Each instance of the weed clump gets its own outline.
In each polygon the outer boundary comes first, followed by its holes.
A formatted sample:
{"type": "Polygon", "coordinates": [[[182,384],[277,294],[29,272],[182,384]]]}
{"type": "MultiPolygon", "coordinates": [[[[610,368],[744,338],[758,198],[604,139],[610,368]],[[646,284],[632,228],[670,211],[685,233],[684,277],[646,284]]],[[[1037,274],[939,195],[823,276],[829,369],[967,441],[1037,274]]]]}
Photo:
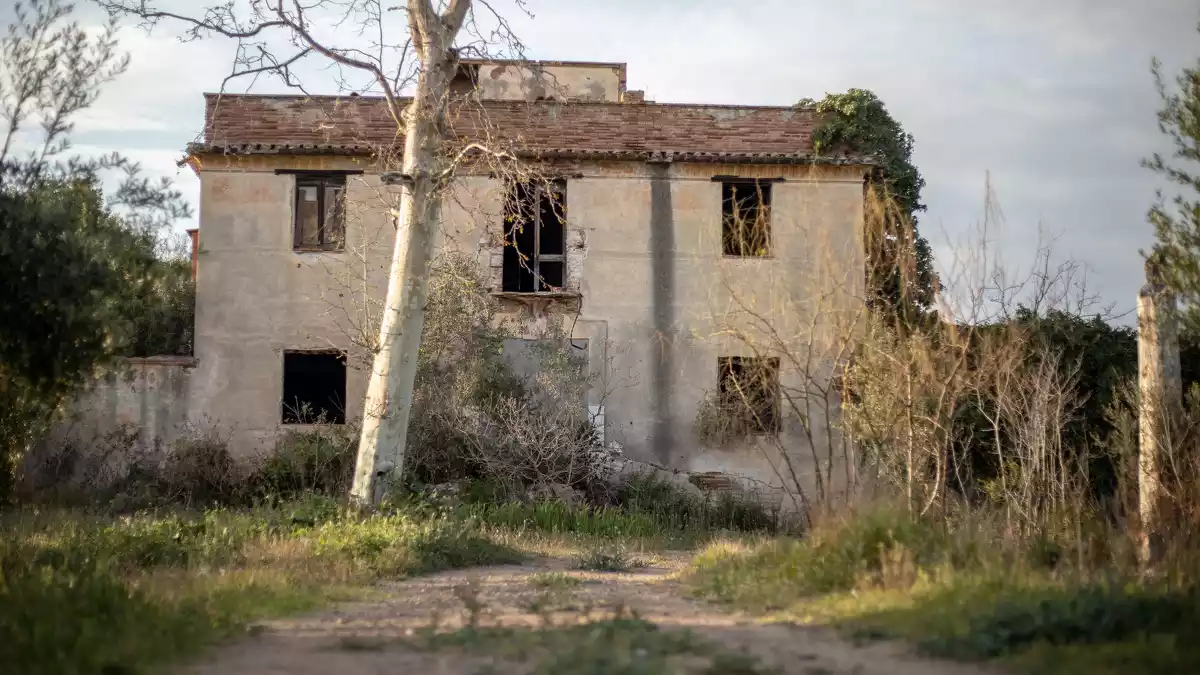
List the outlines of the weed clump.
{"type": "Polygon", "coordinates": [[[579,556],[576,562],[577,569],[604,572],[622,572],[646,567],[650,564],[643,559],[637,558],[621,550],[609,548],[595,548],[585,552],[579,556]]]}
{"type": "Polygon", "coordinates": [[[563,590],[577,586],[583,582],[580,579],[561,572],[545,572],[536,574],[530,576],[529,582],[533,587],[551,590],[563,590]]]}

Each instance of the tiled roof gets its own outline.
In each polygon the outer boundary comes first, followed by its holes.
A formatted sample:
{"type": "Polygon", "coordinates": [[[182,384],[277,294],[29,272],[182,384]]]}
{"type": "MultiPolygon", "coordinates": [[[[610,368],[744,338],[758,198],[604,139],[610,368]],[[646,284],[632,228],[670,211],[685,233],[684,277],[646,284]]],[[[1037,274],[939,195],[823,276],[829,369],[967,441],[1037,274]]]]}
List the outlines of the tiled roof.
{"type": "MultiPolygon", "coordinates": [[[[588,159],[670,159],[684,161],[776,163],[816,162],[847,164],[870,164],[871,159],[853,155],[813,158],[812,146],[813,112],[802,108],[633,103],[488,101],[454,108],[448,118],[452,136],[464,140],[499,139],[526,155],[588,159]]],[[[206,129],[203,141],[189,146],[189,153],[220,152],[243,154],[370,154],[381,146],[401,147],[402,139],[382,100],[374,97],[324,97],[206,94],[206,129]]]]}

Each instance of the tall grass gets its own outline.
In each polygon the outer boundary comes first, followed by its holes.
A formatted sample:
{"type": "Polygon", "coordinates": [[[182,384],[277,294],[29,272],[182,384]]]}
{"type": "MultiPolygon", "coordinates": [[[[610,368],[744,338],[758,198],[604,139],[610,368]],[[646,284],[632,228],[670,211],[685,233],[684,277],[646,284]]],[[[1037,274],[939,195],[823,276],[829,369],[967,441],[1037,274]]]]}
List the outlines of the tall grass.
{"type": "Polygon", "coordinates": [[[694,592],[749,611],[782,615],[794,620],[830,622],[862,637],[898,637],[910,639],[925,653],[945,657],[1004,661],[1023,673],[1149,674],[1195,672],[1200,663],[1200,588],[1186,580],[1142,577],[1134,568],[1108,565],[1081,568],[1070,554],[1047,554],[1065,545],[1042,539],[1014,539],[991,521],[975,518],[969,527],[959,519],[912,519],[903,508],[876,508],[839,520],[820,523],[807,538],[774,540],[752,547],[717,543],[698,554],[684,578],[694,592]],[[1105,652],[1108,661],[1099,663],[1091,655],[1105,652]]]}
{"type": "Polygon", "coordinates": [[[471,483],[464,490],[465,500],[451,509],[457,517],[473,519],[487,526],[516,533],[525,532],[555,535],[574,535],[587,538],[632,540],[652,540],[664,546],[691,547],[701,544],[724,532],[769,534],[783,531],[790,523],[783,515],[762,505],[746,494],[723,493],[713,496],[695,494],[649,474],[635,474],[619,486],[612,504],[598,505],[584,503],[568,504],[561,501],[526,502],[514,499],[484,483],[471,483]]]}
{"type": "Polygon", "coordinates": [[[513,549],[494,543],[469,522],[400,512],[361,518],[328,510],[325,504],[303,502],[278,508],[236,512],[220,510],[189,514],[151,513],[115,518],[64,512],[18,511],[2,515],[3,536],[0,540],[0,663],[20,673],[156,672],[162,662],[192,653],[202,646],[239,631],[253,619],[305,610],[382,576],[398,577],[441,569],[517,561],[520,557],[513,549]]]}

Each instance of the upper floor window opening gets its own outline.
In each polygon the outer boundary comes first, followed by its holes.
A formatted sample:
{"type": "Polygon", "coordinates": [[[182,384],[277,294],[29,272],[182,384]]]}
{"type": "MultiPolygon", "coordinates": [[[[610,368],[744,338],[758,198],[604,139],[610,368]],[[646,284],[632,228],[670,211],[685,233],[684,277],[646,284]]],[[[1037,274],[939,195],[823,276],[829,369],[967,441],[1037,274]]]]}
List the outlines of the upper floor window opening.
{"type": "Polygon", "coordinates": [[[769,257],[771,253],[771,234],[770,219],[772,182],[767,180],[749,179],[722,180],[722,243],[724,255],[739,257],[769,257]]]}
{"type": "Polygon", "coordinates": [[[504,218],[505,233],[502,278],[502,291],[528,293],[561,291],[565,281],[566,180],[515,183],[510,189],[505,199],[504,218]]]}
{"type": "Polygon", "coordinates": [[[778,433],[780,425],[780,402],[779,359],[775,357],[749,357],[731,356],[718,358],[718,398],[721,409],[738,432],[752,435],[778,433]]]}
{"type": "Polygon", "coordinates": [[[344,249],[345,235],[345,197],[346,173],[297,173],[295,179],[294,236],[293,247],[297,250],[314,250],[339,251],[344,249]]]}

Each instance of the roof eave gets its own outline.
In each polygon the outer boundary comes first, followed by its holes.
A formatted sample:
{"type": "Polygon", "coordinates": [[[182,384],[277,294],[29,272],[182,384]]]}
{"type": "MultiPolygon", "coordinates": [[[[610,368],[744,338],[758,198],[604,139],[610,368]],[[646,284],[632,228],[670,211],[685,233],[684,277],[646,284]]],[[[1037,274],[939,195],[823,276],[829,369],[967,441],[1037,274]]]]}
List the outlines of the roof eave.
{"type": "MultiPolygon", "coordinates": [[[[821,156],[808,153],[704,152],[636,151],[619,150],[613,151],[578,149],[528,149],[516,152],[518,156],[533,159],[615,160],[659,162],[750,164],[805,164],[870,167],[879,164],[874,158],[867,156],[821,156]]],[[[375,156],[378,148],[366,145],[276,144],[230,144],[192,143],[187,146],[187,156],[181,161],[181,165],[198,155],[316,155],[339,156],[375,156]]]]}

